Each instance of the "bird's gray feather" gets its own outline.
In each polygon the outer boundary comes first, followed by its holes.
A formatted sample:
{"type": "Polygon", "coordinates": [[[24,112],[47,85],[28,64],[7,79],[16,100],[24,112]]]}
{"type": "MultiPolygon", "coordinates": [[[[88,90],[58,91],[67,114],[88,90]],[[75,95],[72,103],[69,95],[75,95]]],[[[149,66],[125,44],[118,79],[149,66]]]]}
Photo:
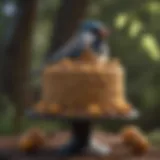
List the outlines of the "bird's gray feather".
{"type": "Polygon", "coordinates": [[[48,59],[47,63],[52,63],[57,62],[62,59],[66,57],[78,56],[76,57],[78,57],[81,52],[82,51],[89,45],[93,42],[95,38],[92,34],[88,33],[82,33],[81,35],[77,35],[73,37],[72,38],[67,44],[66,42],[66,45],[59,49],[57,52],[53,54],[53,56],[48,59]]]}
{"type": "Polygon", "coordinates": [[[77,58],[81,52],[82,51],[87,47],[91,45],[95,39],[95,36],[92,34],[87,32],[86,34],[85,32],[79,35],[77,35],[73,37],[62,47],[56,52],[53,55],[53,56],[48,59],[47,62],[43,63],[38,70],[36,70],[32,72],[33,76],[35,76],[39,74],[43,71],[44,67],[48,64],[55,63],[62,59],[66,57],[69,57],[76,56],[77,53],[77,58]]]}

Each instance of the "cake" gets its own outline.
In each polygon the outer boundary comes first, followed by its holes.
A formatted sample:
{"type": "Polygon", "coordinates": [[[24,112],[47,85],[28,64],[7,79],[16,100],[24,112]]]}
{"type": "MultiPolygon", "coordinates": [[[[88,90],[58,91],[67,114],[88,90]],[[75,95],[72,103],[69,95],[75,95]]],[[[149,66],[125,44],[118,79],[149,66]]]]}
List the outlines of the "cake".
{"type": "Polygon", "coordinates": [[[59,114],[73,116],[89,116],[87,115],[96,116],[114,115],[119,114],[124,115],[129,113],[131,109],[131,105],[127,102],[125,94],[125,72],[123,67],[120,62],[116,59],[112,59],[102,63],[98,61],[96,56],[90,52],[91,53],[85,54],[77,60],[65,59],[53,65],[47,66],[44,70],[42,78],[42,98],[40,104],[35,106],[40,106],[39,112],[48,112],[54,114],[59,114]]]}

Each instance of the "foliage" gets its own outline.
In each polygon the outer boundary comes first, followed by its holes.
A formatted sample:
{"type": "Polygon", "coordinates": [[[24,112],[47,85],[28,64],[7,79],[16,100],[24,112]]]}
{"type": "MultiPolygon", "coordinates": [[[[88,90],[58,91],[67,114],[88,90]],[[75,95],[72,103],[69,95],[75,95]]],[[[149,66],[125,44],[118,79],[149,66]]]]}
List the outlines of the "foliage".
{"type": "Polygon", "coordinates": [[[126,68],[127,72],[127,91],[129,97],[137,107],[143,108],[155,106],[157,103],[159,104],[157,93],[159,93],[159,84],[155,85],[155,80],[158,81],[158,76],[154,76],[158,73],[159,67],[160,53],[160,49],[158,44],[160,35],[160,23],[157,22],[160,17],[160,2],[155,0],[142,0],[144,1],[133,0],[129,1],[125,0],[120,1],[116,0],[109,0],[107,1],[99,1],[99,6],[97,0],[92,4],[92,8],[94,7],[90,13],[90,17],[96,17],[102,20],[108,24],[113,30],[113,35],[109,41],[111,48],[112,55],[120,58],[126,68]],[[95,9],[98,12],[94,13],[95,9]]]}
{"type": "MultiPolygon", "coordinates": [[[[108,42],[111,48],[111,56],[120,58],[122,62],[126,69],[127,75],[127,91],[128,99],[133,102],[134,105],[142,110],[156,106],[160,105],[159,95],[160,93],[160,71],[160,48],[159,44],[160,40],[160,1],[158,0],[100,0],[102,1],[92,0],[88,9],[88,13],[87,18],[92,18],[101,20],[113,30],[113,33],[111,37],[108,42]]],[[[51,32],[54,26],[54,21],[58,7],[59,7],[60,1],[56,0],[52,1],[52,0],[43,1],[45,0],[39,0],[39,7],[37,17],[36,24],[33,36],[34,41],[33,46],[33,52],[32,69],[38,67],[42,61],[44,55],[49,45],[50,38],[51,32]]],[[[3,31],[2,26],[0,29],[0,33],[4,32],[3,31]]],[[[37,83],[37,80],[32,80],[32,83],[37,83]]],[[[2,6],[0,3],[0,7],[2,6]]]]}

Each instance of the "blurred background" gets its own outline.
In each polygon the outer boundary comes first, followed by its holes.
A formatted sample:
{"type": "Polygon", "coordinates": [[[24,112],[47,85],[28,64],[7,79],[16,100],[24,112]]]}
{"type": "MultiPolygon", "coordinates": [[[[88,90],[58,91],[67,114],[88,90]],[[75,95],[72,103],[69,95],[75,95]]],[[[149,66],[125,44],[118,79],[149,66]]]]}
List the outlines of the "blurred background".
{"type": "MultiPolygon", "coordinates": [[[[105,25],[112,29],[112,35],[108,41],[111,51],[111,57],[119,57],[126,69],[126,75],[127,95],[129,100],[133,103],[136,108],[140,110],[142,115],[140,119],[134,122],[146,131],[156,131],[157,135],[160,125],[160,51],[160,0],[154,0],[82,0],[30,0],[1,0],[0,3],[0,135],[13,134],[33,126],[39,126],[47,130],[60,129],[67,127],[58,122],[33,121],[24,116],[24,108],[32,105],[40,99],[40,78],[32,75],[32,71],[39,67],[47,56],[51,54],[67,41],[75,31],[81,20],[86,19],[98,19],[105,23],[105,25]]],[[[109,122],[100,127],[108,130],[117,131],[125,122],[109,122]]]]}

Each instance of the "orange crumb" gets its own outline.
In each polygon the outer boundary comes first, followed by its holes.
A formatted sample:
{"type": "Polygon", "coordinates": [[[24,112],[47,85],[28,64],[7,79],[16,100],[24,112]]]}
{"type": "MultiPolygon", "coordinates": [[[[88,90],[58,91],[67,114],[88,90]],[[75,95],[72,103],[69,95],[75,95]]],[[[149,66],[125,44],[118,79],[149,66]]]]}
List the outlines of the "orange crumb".
{"type": "Polygon", "coordinates": [[[60,105],[56,104],[50,104],[48,109],[49,111],[49,113],[54,114],[60,113],[60,107],[61,109],[60,105]]]}
{"type": "Polygon", "coordinates": [[[145,153],[149,150],[150,145],[147,138],[143,135],[137,127],[133,126],[127,126],[129,127],[125,127],[122,132],[121,134],[122,140],[123,138],[123,143],[127,145],[131,148],[131,152],[134,154],[139,155],[141,155],[145,153]]]}
{"type": "Polygon", "coordinates": [[[45,113],[46,111],[47,102],[46,104],[45,102],[41,100],[41,101],[36,104],[35,109],[37,112],[41,113],[45,113]]]}
{"type": "Polygon", "coordinates": [[[91,105],[90,105],[88,109],[89,113],[93,115],[101,115],[102,113],[102,112],[99,106],[95,104],[91,105]]]}
{"type": "Polygon", "coordinates": [[[25,133],[20,137],[19,144],[18,144],[20,149],[24,151],[31,151],[37,149],[38,149],[43,146],[44,146],[45,142],[45,138],[46,138],[44,133],[39,129],[35,128],[32,129],[25,133]]]}

